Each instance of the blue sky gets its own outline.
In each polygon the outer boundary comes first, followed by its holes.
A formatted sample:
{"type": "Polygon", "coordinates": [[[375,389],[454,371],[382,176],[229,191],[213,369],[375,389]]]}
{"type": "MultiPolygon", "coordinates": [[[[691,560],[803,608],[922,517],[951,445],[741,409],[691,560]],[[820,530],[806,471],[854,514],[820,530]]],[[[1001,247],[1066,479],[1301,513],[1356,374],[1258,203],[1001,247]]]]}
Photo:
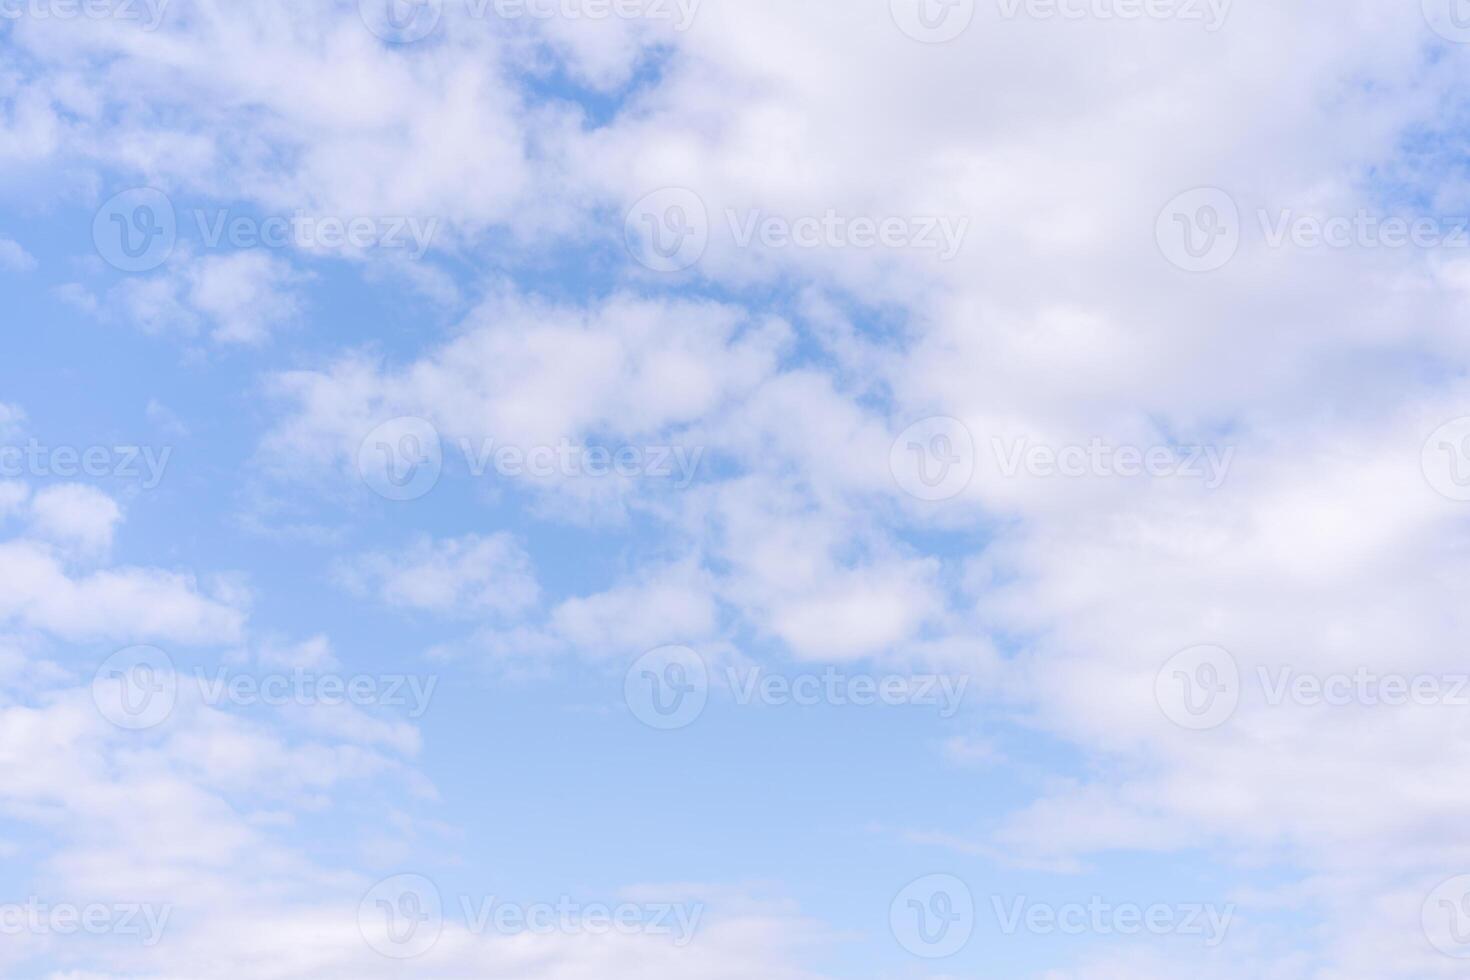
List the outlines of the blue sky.
{"type": "Polygon", "coordinates": [[[30,978],[339,977],[1205,978],[1450,977],[1470,950],[1470,851],[1459,830],[1470,696],[1461,656],[1470,430],[1463,323],[1470,268],[1455,135],[1469,40],[1446,5],[1175,3],[866,0],[853,6],[699,2],[327,4],[27,0],[0,6],[0,297],[0,975],[30,978]]]}

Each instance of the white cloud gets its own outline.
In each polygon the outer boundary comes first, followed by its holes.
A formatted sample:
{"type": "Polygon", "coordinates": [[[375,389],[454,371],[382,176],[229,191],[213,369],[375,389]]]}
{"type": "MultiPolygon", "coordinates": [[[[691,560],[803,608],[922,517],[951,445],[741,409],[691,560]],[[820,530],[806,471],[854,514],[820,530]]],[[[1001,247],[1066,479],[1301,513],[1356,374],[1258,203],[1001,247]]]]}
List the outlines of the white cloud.
{"type": "Polygon", "coordinates": [[[103,554],[110,550],[115,527],[122,519],[122,511],[114,500],[100,490],[81,484],[61,484],[37,490],[31,501],[31,517],[35,532],[44,538],[64,545],[77,547],[89,554],[103,554]]]}
{"type": "Polygon", "coordinates": [[[349,589],[394,607],[464,617],[515,615],[534,604],[540,592],[529,556],[510,535],[502,533],[488,536],[470,535],[459,539],[419,540],[400,553],[381,552],[364,555],[338,566],[338,577],[349,589]]]}
{"type": "Polygon", "coordinates": [[[71,574],[53,550],[33,541],[11,540],[0,545],[0,620],[74,640],[170,640],[191,644],[229,643],[239,638],[245,618],[242,610],[226,602],[201,593],[192,575],[155,569],[123,567],[71,574]]]}
{"type": "Polygon", "coordinates": [[[24,273],[33,271],[39,266],[34,257],[15,241],[0,236],[0,270],[24,273]]]}

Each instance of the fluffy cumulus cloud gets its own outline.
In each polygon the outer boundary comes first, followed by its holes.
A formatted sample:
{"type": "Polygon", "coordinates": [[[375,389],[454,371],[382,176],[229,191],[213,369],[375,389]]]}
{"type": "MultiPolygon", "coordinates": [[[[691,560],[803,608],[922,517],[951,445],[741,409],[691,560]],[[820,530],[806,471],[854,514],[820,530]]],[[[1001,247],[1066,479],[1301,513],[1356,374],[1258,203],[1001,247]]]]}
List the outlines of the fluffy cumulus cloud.
{"type": "MultiPolygon", "coordinates": [[[[434,227],[418,256],[298,238],[268,252],[181,241],[163,267],[124,275],[80,259],[50,289],[86,320],[118,320],[162,340],[206,335],[221,359],[281,341],[349,276],[391,285],[425,314],[410,331],[332,335],[251,368],[246,489],[252,500],[321,499],[330,521],[385,514],[387,530],[328,564],[336,593],[386,612],[383,630],[442,628],[433,663],[611,668],[667,642],[805,665],[960,670],[1039,761],[977,729],[934,740],[963,780],[1012,770],[1028,795],[978,817],[949,807],[912,816],[948,852],[1068,879],[1134,860],[1141,880],[1174,863],[1244,884],[1221,896],[1244,910],[1231,938],[1202,963],[1164,945],[1055,951],[1034,976],[1452,977],[1461,969],[1422,919],[1441,881],[1470,869],[1459,767],[1470,755],[1464,675],[1467,439],[1469,345],[1470,263],[1456,245],[1470,201],[1460,159],[1469,50],[1432,4],[1154,4],[964,3],[931,8],[965,20],[944,44],[910,3],[670,2],[638,17],[504,16],[481,4],[429,4],[424,38],[378,37],[368,4],[275,5],[175,0],[153,30],[105,19],[18,18],[0,36],[0,149],[11,203],[55,173],[82,174],[54,206],[104,203],[103,188],[150,185],[172,198],[182,227],[192,208],[434,227]],[[431,496],[396,500],[366,472],[370,436],[407,419],[417,439],[382,443],[443,469],[431,496]],[[1437,246],[1389,244],[1382,216],[1429,217],[1437,246]],[[1204,725],[1195,694],[1228,699],[1228,709],[1204,725]]],[[[222,568],[195,569],[163,548],[114,560],[137,505],[86,485],[0,480],[0,621],[9,691],[0,703],[0,806],[55,845],[34,859],[42,880],[87,891],[123,881],[182,904],[177,940],[116,961],[67,952],[57,976],[395,976],[402,966],[363,945],[356,902],[375,878],[342,855],[295,847],[289,830],[390,799],[403,837],[442,832],[400,800],[434,801],[417,728],[338,706],[259,717],[183,700],[174,727],[132,742],[98,716],[65,651],[135,643],[240,651],[266,671],[348,671],[351,655],[310,626],[307,639],[254,636],[246,590],[222,568]]],[[[452,925],[413,972],[428,977],[807,976],[803,944],[832,938],[788,905],[735,901],[687,950],[620,936],[482,937],[452,925]]],[[[44,236],[0,243],[5,275],[49,268],[44,236]]],[[[0,402],[0,438],[39,424],[0,402]]]]}

